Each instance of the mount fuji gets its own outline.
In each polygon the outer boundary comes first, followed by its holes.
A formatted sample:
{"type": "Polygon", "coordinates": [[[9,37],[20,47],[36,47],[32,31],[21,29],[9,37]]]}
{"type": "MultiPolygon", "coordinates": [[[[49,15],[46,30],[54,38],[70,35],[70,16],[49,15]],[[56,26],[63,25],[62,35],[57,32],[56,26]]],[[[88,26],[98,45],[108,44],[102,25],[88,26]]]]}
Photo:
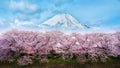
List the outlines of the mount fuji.
{"type": "Polygon", "coordinates": [[[90,27],[87,26],[82,24],[69,14],[60,14],[56,15],[48,20],[40,24],[39,27],[45,29],[45,28],[52,29],[73,29],[71,30],[78,29],[85,29],[90,27]]]}

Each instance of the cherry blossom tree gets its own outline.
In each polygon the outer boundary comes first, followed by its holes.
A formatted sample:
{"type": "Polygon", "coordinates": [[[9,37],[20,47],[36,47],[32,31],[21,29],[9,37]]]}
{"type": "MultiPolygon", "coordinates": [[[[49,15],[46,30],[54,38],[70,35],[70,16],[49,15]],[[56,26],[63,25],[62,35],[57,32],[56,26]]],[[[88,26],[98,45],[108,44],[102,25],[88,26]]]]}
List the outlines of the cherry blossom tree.
{"type": "Polygon", "coordinates": [[[0,61],[4,61],[6,60],[10,62],[12,62],[17,59],[19,65],[26,65],[34,63],[32,59],[36,59],[41,62],[48,62],[48,59],[51,57],[55,57],[65,59],[72,58],[76,57],[77,60],[82,63],[88,61],[95,62],[100,61],[105,62],[106,60],[107,59],[112,56],[113,57],[120,57],[120,32],[114,33],[107,33],[109,34],[101,33],[97,33],[85,34],[75,33],[69,34],[69,35],[59,31],[48,31],[43,33],[43,32],[24,31],[17,30],[11,30],[6,32],[1,35],[0,36],[0,61]]]}

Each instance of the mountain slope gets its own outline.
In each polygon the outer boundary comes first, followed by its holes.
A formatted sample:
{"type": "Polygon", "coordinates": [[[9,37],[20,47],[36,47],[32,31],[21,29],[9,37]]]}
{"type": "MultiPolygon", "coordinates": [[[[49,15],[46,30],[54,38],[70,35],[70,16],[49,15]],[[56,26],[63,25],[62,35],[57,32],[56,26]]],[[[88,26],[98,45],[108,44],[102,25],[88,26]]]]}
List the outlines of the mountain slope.
{"type": "Polygon", "coordinates": [[[72,29],[77,29],[75,28],[80,29],[89,28],[84,25],[80,23],[74,18],[70,15],[68,14],[59,14],[55,16],[46,21],[39,25],[39,27],[46,28],[55,28],[60,29],[58,28],[72,29]]]}

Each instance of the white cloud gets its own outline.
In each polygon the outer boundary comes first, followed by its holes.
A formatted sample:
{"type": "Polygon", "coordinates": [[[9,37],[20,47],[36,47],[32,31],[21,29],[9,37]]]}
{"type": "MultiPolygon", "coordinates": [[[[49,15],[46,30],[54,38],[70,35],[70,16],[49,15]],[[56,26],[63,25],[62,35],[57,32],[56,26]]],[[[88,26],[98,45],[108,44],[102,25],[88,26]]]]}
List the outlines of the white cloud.
{"type": "Polygon", "coordinates": [[[11,0],[13,1],[10,1],[9,5],[10,9],[17,11],[22,11],[28,13],[35,12],[38,8],[39,7],[35,4],[33,4],[23,1],[18,1],[20,2],[15,1],[11,0]]]}
{"type": "Polygon", "coordinates": [[[105,28],[101,27],[95,27],[95,26],[91,28],[88,30],[90,33],[113,33],[117,31],[111,28],[103,27],[105,28]]]}
{"type": "Polygon", "coordinates": [[[0,19],[0,26],[3,25],[4,25],[4,19],[0,19]]]}
{"type": "Polygon", "coordinates": [[[73,2],[75,0],[51,0],[53,3],[58,4],[62,4],[68,2],[73,2]]]}
{"type": "Polygon", "coordinates": [[[30,25],[34,25],[33,22],[29,21],[21,21],[17,19],[15,19],[14,22],[15,25],[19,26],[30,25]]]}
{"type": "Polygon", "coordinates": [[[40,20],[38,19],[40,16],[40,12],[39,8],[40,8],[36,3],[32,3],[28,1],[24,0],[17,1],[13,0],[9,1],[9,6],[10,10],[12,10],[14,16],[12,17],[13,19],[12,18],[12,23],[10,24],[12,28],[16,28],[29,26],[34,25],[32,26],[36,25],[35,21],[38,20],[36,21],[40,20]]]}
{"type": "Polygon", "coordinates": [[[9,29],[14,29],[27,30],[37,30],[38,27],[36,23],[35,24],[36,19],[35,21],[33,20],[29,21],[25,20],[27,21],[18,19],[13,19],[11,22],[9,29]]]}
{"type": "Polygon", "coordinates": [[[9,22],[8,19],[2,18],[0,18],[0,28],[7,27],[9,26],[9,22]]]}
{"type": "Polygon", "coordinates": [[[94,31],[99,30],[102,28],[98,27],[92,27],[92,30],[96,30],[94,31]]]}
{"type": "Polygon", "coordinates": [[[103,23],[102,17],[101,19],[97,20],[94,20],[87,22],[91,25],[97,25],[103,23]]]}

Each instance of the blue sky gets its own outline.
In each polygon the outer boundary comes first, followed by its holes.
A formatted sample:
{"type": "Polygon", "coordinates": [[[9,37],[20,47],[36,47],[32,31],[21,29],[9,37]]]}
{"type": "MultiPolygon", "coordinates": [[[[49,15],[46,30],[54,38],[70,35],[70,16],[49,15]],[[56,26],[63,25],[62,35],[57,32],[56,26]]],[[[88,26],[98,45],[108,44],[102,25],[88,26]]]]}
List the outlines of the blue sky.
{"type": "Polygon", "coordinates": [[[9,28],[9,29],[12,28],[22,27],[20,28],[26,27],[33,28],[33,26],[37,25],[43,22],[57,14],[64,13],[68,13],[72,15],[74,17],[80,22],[93,28],[94,29],[100,29],[119,30],[120,26],[120,0],[0,0],[0,30],[6,29],[9,28]]]}

